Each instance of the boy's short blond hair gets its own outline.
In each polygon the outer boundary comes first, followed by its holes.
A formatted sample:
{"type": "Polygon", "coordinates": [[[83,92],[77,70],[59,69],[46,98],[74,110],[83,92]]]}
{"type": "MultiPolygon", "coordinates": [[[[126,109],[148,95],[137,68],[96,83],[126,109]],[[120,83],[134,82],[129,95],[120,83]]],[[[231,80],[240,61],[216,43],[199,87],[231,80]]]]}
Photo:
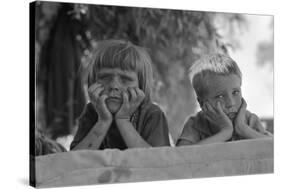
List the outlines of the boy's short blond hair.
{"type": "Polygon", "coordinates": [[[205,55],[203,56],[192,65],[189,72],[189,77],[193,87],[197,95],[197,97],[203,97],[206,91],[204,88],[204,83],[206,83],[206,75],[212,74],[219,75],[224,75],[224,76],[228,75],[233,74],[237,75],[241,80],[242,78],[242,74],[237,64],[229,55],[216,53],[216,54],[205,55]]]}
{"type": "Polygon", "coordinates": [[[137,73],[139,84],[139,88],[144,91],[145,95],[145,101],[151,100],[151,96],[152,84],[153,81],[151,60],[149,55],[144,48],[135,45],[128,41],[118,40],[105,40],[100,42],[99,42],[97,47],[92,58],[88,68],[88,86],[96,82],[96,76],[98,71],[103,68],[118,68],[124,70],[134,71],[137,73]]]}

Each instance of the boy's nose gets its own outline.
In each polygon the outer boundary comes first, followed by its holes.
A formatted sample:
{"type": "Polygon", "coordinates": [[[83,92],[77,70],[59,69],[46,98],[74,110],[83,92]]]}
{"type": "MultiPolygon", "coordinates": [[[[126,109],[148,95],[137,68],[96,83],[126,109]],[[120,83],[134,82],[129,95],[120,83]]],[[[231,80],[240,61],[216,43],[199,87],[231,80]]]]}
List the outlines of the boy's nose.
{"type": "Polygon", "coordinates": [[[231,97],[228,97],[226,101],[226,105],[227,107],[231,107],[235,105],[235,99],[231,97]]]}

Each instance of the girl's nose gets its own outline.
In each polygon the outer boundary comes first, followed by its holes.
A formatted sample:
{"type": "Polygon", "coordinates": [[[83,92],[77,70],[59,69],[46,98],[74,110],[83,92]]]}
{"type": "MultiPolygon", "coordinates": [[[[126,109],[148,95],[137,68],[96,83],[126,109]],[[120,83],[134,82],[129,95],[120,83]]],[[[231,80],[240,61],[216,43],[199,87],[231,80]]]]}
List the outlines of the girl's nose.
{"type": "Polygon", "coordinates": [[[109,88],[112,90],[119,90],[121,86],[119,81],[118,78],[114,78],[110,81],[109,86],[109,88]]]}

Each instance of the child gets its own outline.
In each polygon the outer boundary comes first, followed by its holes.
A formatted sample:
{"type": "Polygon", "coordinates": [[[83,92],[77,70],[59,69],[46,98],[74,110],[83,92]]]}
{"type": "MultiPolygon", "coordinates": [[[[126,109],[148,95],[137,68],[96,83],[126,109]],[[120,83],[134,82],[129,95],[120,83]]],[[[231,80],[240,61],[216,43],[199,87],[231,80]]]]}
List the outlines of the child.
{"type": "Polygon", "coordinates": [[[204,57],[195,62],[190,71],[190,77],[192,84],[197,96],[198,101],[202,110],[195,116],[190,118],[184,125],[183,131],[177,142],[177,146],[196,144],[205,144],[244,139],[258,138],[271,136],[272,135],[263,128],[259,119],[256,115],[246,110],[246,103],[242,96],[241,89],[241,82],[242,77],[241,72],[237,64],[229,56],[221,54],[212,54],[204,57]]]}
{"type": "Polygon", "coordinates": [[[55,141],[52,140],[47,137],[41,132],[37,129],[35,129],[35,156],[47,155],[49,154],[62,152],[66,152],[67,150],[61,145],[55,141]]]}
{"type": "Polygon", "coordinates": [[[91,102],[87,104],[85,109],[79,119],[79,127],[76,135],[71,145],[71,150],[86,149],[95,149],[116,148],[121,149],[143,147],[170,146],[167,123],[165,115],[158,106],[151,102],[152,72],[150,57],[145,50],[129,42],[117,40],[109,40],[100,43],[89,66],[88,85],[88,91],[91,102]]]}

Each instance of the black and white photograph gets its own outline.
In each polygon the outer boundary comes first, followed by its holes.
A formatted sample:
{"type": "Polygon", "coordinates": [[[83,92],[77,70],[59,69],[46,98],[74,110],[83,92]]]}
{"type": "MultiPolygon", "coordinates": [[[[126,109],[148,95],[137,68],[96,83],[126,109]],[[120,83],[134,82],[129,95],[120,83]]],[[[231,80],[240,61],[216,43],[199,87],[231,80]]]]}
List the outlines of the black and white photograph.
{"type": "Polygon", "coordinates": [[[274,133],[273,100],[273,52],[274,48],[273,39],[274,16],[270,15],[261,15],[154,8],[87,4],[60,2],[37,1],[30,4],[30,55],[31,85],[35,83],[34,103],[34,119],[30,126],[30,184],[37,187],[52,187],[149,181],[257,174],[273,173],[273,137],[274,133]]]}
{"type": "Polygon", "coordinates": [[[154,7],[126,6],[121,5],[46,1],[34,1],[29,4],[29,34],[30,114],[29,137],[29,185],[41,188],[112,184],[237,176],[274,174],[274,14],[254,14],[154,7]]]}

